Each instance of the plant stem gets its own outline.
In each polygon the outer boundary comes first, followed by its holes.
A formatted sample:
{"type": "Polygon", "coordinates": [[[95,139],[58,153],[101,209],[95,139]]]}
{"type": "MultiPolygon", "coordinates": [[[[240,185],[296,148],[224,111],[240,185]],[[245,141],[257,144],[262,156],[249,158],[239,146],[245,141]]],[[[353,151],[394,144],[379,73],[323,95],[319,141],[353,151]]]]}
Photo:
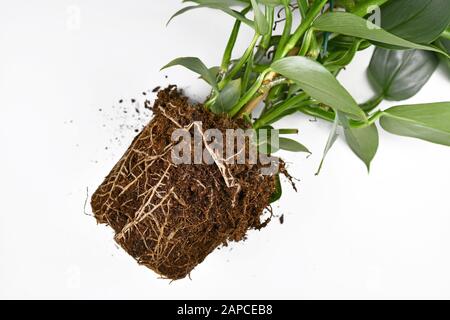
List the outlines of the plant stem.
{"type": "MultiPolygon", "coordinates": [[[[315,107],[306,106],[302,106],[297,109],[302,113],[322,119],[330,122],[334,122],[335,118],[335,113],[328,111],[315,107]]],[[[370,116],[368,120],[364,122],[364,121],[349,120],[349,126],[352,128],[364,128],[373,125],[380,117],[384,115],[383,111],[380,110],[376,112],[371,116],[370,116]]]]}
{"type": "MultiPolygon", "coordinates": [[[[227,71],[231,60],[232,52],[235,46],[242,22],[240,20],[236,19],[236,21],[233,27],[232,32],[228,41],[223,57],[221,66],[221,70],[224,74],[227,71]]],[[[249,6],[247,7],[241,11],[241,14],[245,15],[249,12],[251,7],[249,6]]]]}
{"type": "Polygon", "coordinates": [[[370,9],[375,6],[379,7],[390,0],[370,0],[368,1],[362,2],[355,6],[355,7],[352,11],[352,13],[358,16],[363,17],[370,13],[369,9],[370,9]]]}
{"type": "Polygon", "coordinates": [[[364,103],[359,105],[361,109],[365,111],[366,112],[370,112],[376,108],[384,99],[384,94],[382,93],[364,103]]]}
{"type": "MultiPolygon", "coordinates": [[[[240,115],[251,114],[256,107],[264,100],[265,100],[270,90],[271,89],[280,85],[283,84],[289,83],[289,80],[283,77],[282,77],[265,84],[266,85],[263,84],[259,91],[260,91],[260,94],[255,98],[248,103],[239,113],[240,115]]],[[[266,78],[263,82],[263,83],[268,81],[268,80],[267,76],[266,78]]]]}
{"type": "Polygon", "coordinates": [[[279,134],[298,134],[298,129],[280,129],[278,130],[279,134]]]}
{"type": "Polygon", "coordinates": [[[299,8],[302,19],[306,19],[305,18],[307,14],[308,8],[308,4],[307,0],[297,0],[298,8],[299,8]]]}
{"type": "Polygon", "coordinates": [[[260,36],[259,34],[255,33],[255,34],[250,45],[247,49],[244,54],[238,62],[226,76],[223,80],[219,82],[218,86],[220,91],[221,90],[225,87],[228,82],[232,80],[234,76],[238,73],[245,64],[252,54],[255,47],[257,41],[260,36]]]}
{"type": "Polygon", "coordinates": [[[285,57],[297,44],[300,39],[309,28],[310,26],[327,2],[329,0],[316,0],[313,5],[308,11],[308,13],[306,17],[301,23],[292,36],[282,52],[281,57],[285,57]]]}
{"type": "Polygon", "coordinates": [[[247,62],[243,77],[242,76],[241,91],[241,95],[245,93],[246,92],[249,85],[250,77],[252,72],[253,66],[253,62],[254,56],[252,53],[252,55],[247,62]]]}
{"type": "Polygon", "coordinates": [[[274,8],[269,6],[266,6],[265,13],[267,20],[268,18],[268,23],[270,27],[270,32],[262,37],[262,39],[259,45],[259,47],[261,47],[265,51],[269,48],[273,32],[274,14],[274,8]]]}
{"type": "MultiPolygon", "coordinates": [[[[326,57],[328,53],[328,44],[330,36],[330,34],[329,32],[325,32],[323,36],[324,39],[321,53],[321,57],[326,57]]],[[[330,6],[330,10],[332,13],[334,6],[334,0],[329,0],[330,6]]]]}
{"type": "Polygon", "coordinates": [[[314,38],[314,30],[315,29],[311,28],[307,30],[304,37],[301,48],[298,54],[298,55],[302,56],[306,56],[306,55],[308,52],[311,45],[312,39],[313,36],[314,38]]]}
{"type": "Polygon", "coordinates": [[[322,119],[330,122],[334,122],[335,118],[335,113],[324,110],[317,107],[305,106],[301,106],[303,107],[298,108],[299,111],[305,114],[322,119]]]}
{"type": "Polygon", "coordinates": [[[352,120],[349,121],[349,123],[350,127],[355,128],[363,128],[368,127],[372,125],[379,119],[384,115],[384,112],[380,110],[379,110],[373,114],[368,120],[367,122],[363,122],[352,120]]]}
{"type": "Polygon", "coordinates": [[[261,73],[255,82],[252,86],[232,109],[229,113],[230,116],[233,117],[237,114],[238,114],[242,107],[248,103],[250,101],[260,88],[264,81],[266,76],[266,75],[272,70],[268,68],[263,72],[261,73]]]}
{"type": "Polygon", "coordinates": [[[286,111],[290,109],[302,106],[310,103],[310,101],[306,101],[309,97],[304,93],[302,93],[289,99],[282,103],[278,106],[271,109],[267,113],[262,115],[256,122],[254,126],[256,128],[262,127],[268,123],[272,120],[278,117],[286,111]]]}
{"type": "Polygon", "coordinates": [[[288,5],[284,6],[285,10],[286,17],[284,30],[277,48],[274,60],[275,61],[281,58],[283,53],[283,51],[288,41],[291,34],[292,28],[292,13],[289,6],[288,5]]]}
{"type": "Polygon", "coordinates": [[[446,39],[450,40],[450,28],[447,28],[441,35],[441,37],[446,39]]]}

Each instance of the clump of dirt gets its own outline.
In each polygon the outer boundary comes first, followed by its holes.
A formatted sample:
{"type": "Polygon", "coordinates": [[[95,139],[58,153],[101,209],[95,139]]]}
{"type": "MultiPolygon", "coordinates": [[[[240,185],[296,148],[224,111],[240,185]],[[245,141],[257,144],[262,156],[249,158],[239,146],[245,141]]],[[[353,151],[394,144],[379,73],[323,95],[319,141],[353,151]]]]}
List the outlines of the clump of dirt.
{"type": "Polygon", "coordinates": [[[91,202],[94,214],[98,222],[113,227],[116,242],[141,264],[150,268],[166,279],[183,279],[216,248],[229,242],[244,240],[249,229],[262,229],[270,220],[260,221],[264,210],[270,206],[270,198],[275,190],[275,177],[261,174],[262,164],[227,164],[227,177],[218,165],[200,164],[173,164],[171,157],[171,151],[174,145],[170,138],[175,129],[192,127],[194,121],[201,121],[203,129],[216,128],[222,131],[247,127],[246,122],[217,116],[207,111],[201,105],[191,106],[188,101],[173,85],[158,92],[158,98],[153,107],[154,116],[147,126],[141,131],[92,197],[91,202]]]}

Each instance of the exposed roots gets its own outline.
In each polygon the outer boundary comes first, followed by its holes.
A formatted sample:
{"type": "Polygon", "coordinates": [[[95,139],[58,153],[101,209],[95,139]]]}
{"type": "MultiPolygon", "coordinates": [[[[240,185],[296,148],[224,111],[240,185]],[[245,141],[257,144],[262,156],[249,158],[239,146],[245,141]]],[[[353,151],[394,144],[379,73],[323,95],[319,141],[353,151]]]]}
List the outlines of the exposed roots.
{"type": "MultiPolygon", "coordinates": [[[[260,220],[265,208],[269,207],[269,199],[275,189],[275,177],[261,175],[261,165],[242,164],[232,164],[208,146],[204,130],[215,127],[220,130],[246,128],[245,123],[213,115],[201,108],[189,105],[186,98],[181,96],[174,86],[159,92],[154,108],[155,115],[153,119],[135,139],[128,150],[115,166],[92,197],[91,202],[94,214],[98,222],[108,224],[115,230],[115,241],[140,263],[152,269],[165,278],[174,279],[183,278],[211,252],[220,245],[225,245],[230,241],[244,240],[249,229],[261,229],[268,223],[260,220]],[[189,130],[198,130],[202,136],[203,143],[214,161],[212,165],[203,164],[197,165],[174,164],[171,160],[171,151],[174,145],[171,139],[172,132],[180,127],[189,130]],[[195,124],[201,120],[202,126],[195,124]]],[[[236,157],[243,150],[236,150],[236,157]]]]}

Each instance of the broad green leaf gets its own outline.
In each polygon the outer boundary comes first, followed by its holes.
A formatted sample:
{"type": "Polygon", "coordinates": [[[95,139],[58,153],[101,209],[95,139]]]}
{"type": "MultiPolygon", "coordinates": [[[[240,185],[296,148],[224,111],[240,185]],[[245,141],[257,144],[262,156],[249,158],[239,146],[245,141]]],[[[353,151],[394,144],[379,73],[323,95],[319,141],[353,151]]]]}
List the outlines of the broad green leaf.
{"type": "Polygon", "coordinates": [[[253,8],[255,19],[255,28],[257,33],[261,35],[265,35],[266,34],[270,31],[270,27],[266,18],[264,14],[259,7],[259,6],[256,0],[251,0],[251,3],[253,8]]]}
{"type": "Polygon", "coordinates": [[[439,36],[447,27],[450,23],[450,0],[396,0],[394,1],[389,1],[381,7],[381,27],[386,30],[402,38],[413,42],[426,44],[436,40],[439,36]]]}
{"type": "Polygon", "coordinates": [[[223,5],[218,5],[212,4],[206,5],[207,4],[203,5],[189,6],[181,9],[171,16],[167,23],[168,24],[176,17],[187,12],[195,9],[206,8],[214,9],[219,10],[246,24],[252,28],[254,29],[255,27],[254,23],[239,12],[236,11],[228,7],[223,5]]]}
{"type": "Polygon", "coordinates": [[[321,64],[308,58],[298,56],[296,57],[289,57],[281,59],[272,64],[271,68],[276,72],[294,81],[309,95],[315,99],[337,110],[345,113],[357,120],[366,120],[365,114],[347,91],[330,72],[321,64]]]}
{"type": "Polygon", "coordinates": [[[397,106],[384,111],[382,118],[380,120],[382,127],[389,132],[398,135],[412,137],[439,144],[450,146],[450,102],[443,102],[439,103],[397,106]]]}
{"type": "Polygon", "coordinates": [[[376,48],[373,54],[371,62],[368,71],[369,77],[379,94],[383,94],[386,99],[398,101],[407,99],[415,95],[427,82],[438,66],[439,60],[433,53],[421,50],[393,50],[381,48],[376,48]]]}
{"type": "Polygon", "coordinates": [[[208,83],[214,88],[217,89],[217,84],[216,79],[214,75],[204,64],[201,60],[195,57],[182,57],[173,60],[162,68],[161,70],[174,66],[180,65],[198,74],[208,83]]]}
{"type": "Polygon", "coordinates": [[[272,195],[270,199],[270,203],[276,202],[277,201],[281,198],[282,194],[282,188],[279,174],[278,173],[275,177],[275,191],[272,195]]]}
{"type": "Polygon", "coordinates": [[[357,37],[370,40],[401,47],[425,50],[438,52],[447,55],[445,52],[434,47],[425,45],[417,44],[401,38],[388,32],[367,20],[350,13],[342,12],[330,12],[332,13],[327,13],[317,18],[313,25],[316,30],[337,33],[345,35],[357,37]]]}
{"type": "Polygon", "coordinates": [[[211,111],[217,114],[222,114],[226,113],[231,110],[234,105],[239,101],[241,90],[241,79],[237,79],[229,82],[220,93],[215,103],[211,106],[211,111]]]}
{"type": "Polygon", "coordinates": [[[319,175],[323,166],[326,157],[328,153],[331,149],[339,136],[338,135],[337,131],[339,126],[340,119],[338,115],[339,114],[336,114],[335,119],[328,138],[319,167],[315,175],[319,175]]]}
{"type": "Polygon", "coordinates": [[[280,139],[279,137],[279,148],[283,150],[294,152],[303,152],[311,154],[311,153],[305,146],[294,140],[286,138],[281,137],[280,139]]]}
{"type": "MultiPolygon", "coordinates": [[[[379,141],[378,129],[375,124],[364,128],[351,128],[348,124],[344,122],[344,132],[347,143],[353,152],[364,162],[367,167],[368,171],[370,171],[370,166],[371,162],[375,156],[378,149],[379,141]]],[[[342,116],[341,119],[342,122],[342,116]]]]}

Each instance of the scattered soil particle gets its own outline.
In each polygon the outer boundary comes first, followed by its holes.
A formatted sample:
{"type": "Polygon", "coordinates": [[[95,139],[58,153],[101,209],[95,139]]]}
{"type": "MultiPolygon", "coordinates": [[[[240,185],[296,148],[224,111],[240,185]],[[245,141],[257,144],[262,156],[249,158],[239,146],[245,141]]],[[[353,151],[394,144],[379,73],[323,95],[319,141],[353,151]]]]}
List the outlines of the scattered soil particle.
{"type": "Polygon", "coordinates": [[[136,101],[136,99],[131,99],[131,103],[135,103],[136,101]]]}
{"type": "Polygon", "coordinates": [[[154,93],[158,92],[158,90],[159,92],[161,88],[162,87],[158,86],[156,87],[151,91],[154,93]]]}
{"type": "Polygon", "coordinates": [[[115,240],[123,248],[140,264],[150,268],[165,278],[174,279],[184,278],[216,248],[229,242],[244,240],[248,230],[264,228],[270,220],[261,221],[261,217],[267,207],[270,210],[270,198],[275,189],[275,177],[261,175],[262,164],[227,164],[227,168],[233,183],[226,183],[223,175],[216,165],[199,164],[195,165],[174,165],[171,159],[171,134],[176,129],[192,125],[194,121],[202,121],[203,129],[216,128],[220,130],[246,128],[246,122],[217,116],[205,110],[200,105],[191,106],[188,100],[173,86],[158,92],[158,98],[154,106],[154,117],[136,137],[129,148],[118,162],[92,197],[91,202],[94,214],[98,222],[112,227],[115,232],[115,240]]]}
{"type": "Polygon", "coordinates": [[[281,225],[282,224],[284,223],[284,214],[282,214],[279,219],[281,225]]]}
{"type": "Polygon", "coordinates": [[[122,99],[120,99],[119,102],[121,104],[125,101],[122,99]]]}

